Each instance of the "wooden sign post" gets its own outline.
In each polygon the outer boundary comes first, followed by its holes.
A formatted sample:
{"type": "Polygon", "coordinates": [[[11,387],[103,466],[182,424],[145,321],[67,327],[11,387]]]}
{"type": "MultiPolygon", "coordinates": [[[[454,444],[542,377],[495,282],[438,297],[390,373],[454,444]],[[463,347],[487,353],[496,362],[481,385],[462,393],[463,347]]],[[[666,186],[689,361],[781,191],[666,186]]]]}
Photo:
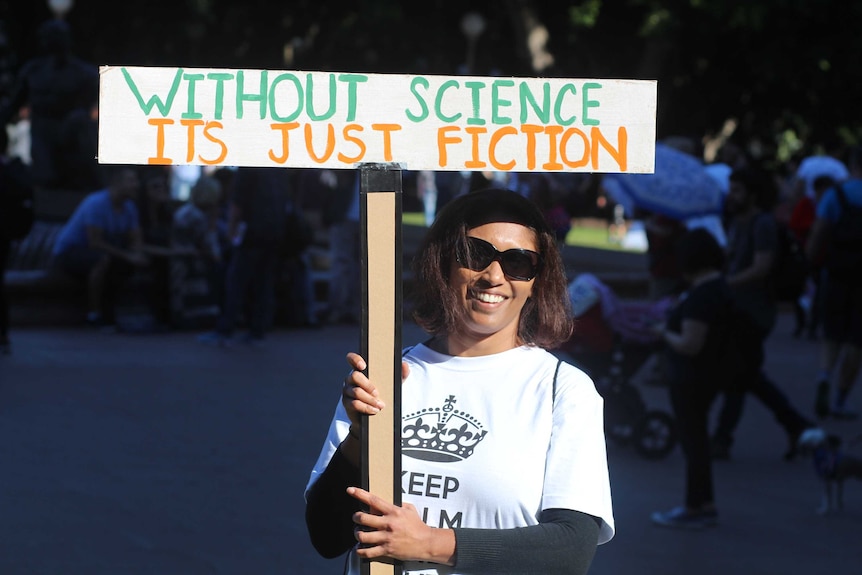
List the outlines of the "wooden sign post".
{"type": "MultiPolygon", "coordinates": [[[[99,142],[99,162],[113,164],[298,167],[360,170],[361,190],[363,328],[360,347],[368,365],[368,373],[389,408],[366,421],[362,433],[364,487],[392,503],[401,503],[400,473],[401,307],[401,167],[412,170],[451,171],[652,173],[655,159],[656,82],[652,81],[550,78],[495,78],[282,71],[125,67],[101,68],[99,142]]],[[[371,575],[400,573],[400,566],[375,562],[363,567],[371,575]]]]}
{"type": "MultiPolygon", "coordinates": [[[[373,417],[364,417],[362,429],[362,466],[363,488],[397,505],[401,504],[401,462],[400,458],[402,313],[401,168],[393,164],[362,164],[360,168],[360,218],[362,245],[362,314],[361,353],[367,361],[367,375],[377,388],[387,408],[373,417]]],[[[363,573],[373,575],[401,573],[400,565],[363,562],[363,573]]]]}

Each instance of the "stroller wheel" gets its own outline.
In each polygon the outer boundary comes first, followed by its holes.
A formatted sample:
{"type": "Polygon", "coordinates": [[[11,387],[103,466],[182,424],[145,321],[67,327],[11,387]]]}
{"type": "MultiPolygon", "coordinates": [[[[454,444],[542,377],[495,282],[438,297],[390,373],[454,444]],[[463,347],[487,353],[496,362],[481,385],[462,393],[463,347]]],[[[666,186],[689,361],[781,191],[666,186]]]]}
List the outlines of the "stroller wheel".
{"type": "Polygon", "coordinates": [[[603,388],[603,396],[605,400],[605,435],[619,445],[627,445],[638,437],[638,425],[646,411],[643,400],[638,390],[627,382],[623,384],[609,384],[603,388]]]}
{"type": "Polygon", "coordinates": [[[616,444],[624,447],[630,443],[634,435],[635,430],[633,425],[629,423],[620,423],[618,424],[606,426],[605,431],[607,438],[611,440],[616,444]]]}
{"type": "Polygon", "coordinates": [[[648,459],[655,460],[664,458],[673,450],[677,442],[675,423],[671,415],[663,411],[657,410],[651,410],[646,412],[637,425],[634,431],[634,437],[635,447],[639,454],[648,459]]]}

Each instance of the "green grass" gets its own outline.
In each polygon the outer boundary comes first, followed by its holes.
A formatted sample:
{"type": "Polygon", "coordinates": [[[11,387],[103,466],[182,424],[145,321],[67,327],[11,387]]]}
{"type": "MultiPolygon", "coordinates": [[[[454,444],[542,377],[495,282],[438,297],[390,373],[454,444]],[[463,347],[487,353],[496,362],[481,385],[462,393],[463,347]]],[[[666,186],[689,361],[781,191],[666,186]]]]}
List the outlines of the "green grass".
{"type": "MultiPolygon", "coordinates": [[[[610,241],[607,228],[603,226],[574,226],[567,235],[566,240],[567,245],[587,247],[614,250],[623,250],[619,245],[610,241]]],[[[403,223],[408,225],[425,227],[424,214],[420,212],[404,212],[402,218],[403,223]]]]}
{"type": "Polygon", "coordinates": [[[424,213],[418,212],[405,212],[402,216],[402,220],[403,224],[417,226],[425,227],[425,218],[424,213]]]}
{"type": "Polygon", "coordinates": [[[566,240],[567,245],[617,250],[621,249],[618,244],[610,242],[607,228],[601,227],[573,226],[567,235],[566,240]]]}

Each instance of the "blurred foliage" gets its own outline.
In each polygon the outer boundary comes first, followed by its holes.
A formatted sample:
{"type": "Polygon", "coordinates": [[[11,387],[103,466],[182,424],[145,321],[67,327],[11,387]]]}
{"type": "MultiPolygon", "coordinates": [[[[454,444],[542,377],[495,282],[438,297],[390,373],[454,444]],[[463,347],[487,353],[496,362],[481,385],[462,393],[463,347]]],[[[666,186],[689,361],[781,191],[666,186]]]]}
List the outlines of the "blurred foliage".
{"type": "Polygon", "coordinates": [[[602,0],[585,0],[585,1],[569,6],[569,14],[571,21],[572,27],[583,27],[590,28],[596,26],[601,9],[602,0]]]}
{"type": "MultiPolygon", "coordinates": [[[[548,31],[547,49],[555,64],[540,75],[582,78],[624,78],[657,79],[659,88],[658,135],[712,136],[731,118],[737,122],[735,137],[768,155],[786,157],[803,146],[812,147],[836,135],[856,144],[862,133],[862,114],[857,105],[862,87],[862,44],[855,36],[854,24],[862,21],[862,3],[843,0],[561,0],[553,3],[536,0],[485,0],[405,2],[396,0],[293,0],[149,0],[145,2],[78,0],[68,17],[74,31],[78,55],[97,64],[147,65],[362,71],[367,72],[456,74],[463,70],[467,45],[459,21],[468,10],[481,13],[488,23],[477,43],[473,74],[534,75],[527,43],[529,32],[539,25],[548,31]]],[[[0,19],[5,21],[20,62],[36,53],[34,28],[51,14],[41,0],[0,0],[0,19]]]]}

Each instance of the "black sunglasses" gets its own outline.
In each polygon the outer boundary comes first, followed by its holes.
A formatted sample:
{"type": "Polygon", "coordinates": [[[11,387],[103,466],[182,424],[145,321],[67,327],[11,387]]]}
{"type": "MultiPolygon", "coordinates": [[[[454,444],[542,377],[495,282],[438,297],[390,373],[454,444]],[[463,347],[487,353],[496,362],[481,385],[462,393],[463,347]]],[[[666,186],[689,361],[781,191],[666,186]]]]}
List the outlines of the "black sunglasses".
{"type": "Polygon", "coordinates": [[[540,255],[534,251],[523,249],[511,249],[500,252],[490,243],[475,237],[467,237],[466,245],[459,250],[457,260],[459,264],[473,271],[483,271],[495,261],[499,262],[503,272],[509,279],[521,281],[529,281],[537,275],[541,261],[540,255]]]}

